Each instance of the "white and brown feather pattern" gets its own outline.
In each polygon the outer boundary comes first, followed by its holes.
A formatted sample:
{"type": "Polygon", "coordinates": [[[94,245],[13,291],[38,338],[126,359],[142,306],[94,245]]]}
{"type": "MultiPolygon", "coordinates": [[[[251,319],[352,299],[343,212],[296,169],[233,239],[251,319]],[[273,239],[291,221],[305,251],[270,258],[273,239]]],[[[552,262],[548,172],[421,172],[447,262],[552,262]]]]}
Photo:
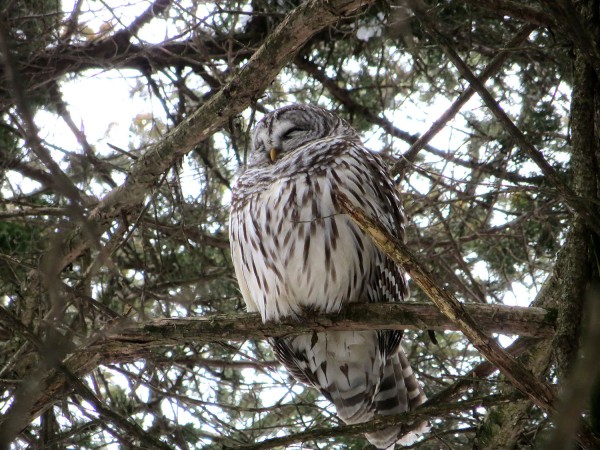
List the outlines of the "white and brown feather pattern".
{"type": "MultiPolygon", "coordinates": [[[[390,232],[399,236],[404,235],[404,219],[398,194],[379,157],[364,147],[353,129],[336,116],[319,108],[302,105],[292,105],[269,114],[257,125],[247,167],[238,180],[233,193],[230,223],[230,235],[233,261],[241,292],[249,311],[259,311],[264,321],[290,317],[300,318],[307,312],[336,313],[346,303],[402,301],[408,295],[404,271],[383,254],[361,230],[337,208],[336,193],[341,192],[366,213],[379,219],[390,232]],[[278,156],[271,161],[272,148],[278,156]]],[[[377,414],[393,414],[413,408],[424,401],[425,397],[400,346],[402,332],[384,331],[324,332],[277,339],[273,342],[275,354],[295,378],[319,389],[335,405],[339,417],[347,423],[365,422],[377,414]]],[[[414,434],[403,438],[401,429],[395,428],[366,435],[380,449],[414,439],[414,434]]]]}

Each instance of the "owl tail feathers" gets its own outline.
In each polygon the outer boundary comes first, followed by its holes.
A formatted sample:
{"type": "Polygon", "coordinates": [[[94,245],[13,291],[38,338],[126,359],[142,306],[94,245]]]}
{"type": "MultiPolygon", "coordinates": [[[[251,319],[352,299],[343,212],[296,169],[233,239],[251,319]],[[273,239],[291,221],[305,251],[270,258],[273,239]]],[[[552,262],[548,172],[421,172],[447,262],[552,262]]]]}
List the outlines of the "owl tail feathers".
{"type": "MultiPolygon", "coordinates": [[[[382,415],[391,415],[412,410],[426,401],[426,397],[415,376],[408,360],[401,346],[398,352],[390,357],[384,366],[383,375],[379,390],[374,400],[375,414],[382,415]]],[[[429,422],[422,422],[415,426],[391,427],[371,433],[365,435],[371,444],[381,449],[393,449],[395,444],[404,445],[412,445],[419,436],[429,430],[429,422]],[[403,430],[410,429],[408,433],[403,430]]]]}
{"type": "Polygon", "coordinates": [[[423,434],[431,428],[427,422],[421,422],[416,429],[411,426],[411,430],[407,434],[404,430],[404,427],[390,427],[371,433],[366,433],[365,436],[370,443],[379,449],[383,449],[390,450],[394,449],[396,444],[403,446],[407,446],[411,445],[423,434]]]}

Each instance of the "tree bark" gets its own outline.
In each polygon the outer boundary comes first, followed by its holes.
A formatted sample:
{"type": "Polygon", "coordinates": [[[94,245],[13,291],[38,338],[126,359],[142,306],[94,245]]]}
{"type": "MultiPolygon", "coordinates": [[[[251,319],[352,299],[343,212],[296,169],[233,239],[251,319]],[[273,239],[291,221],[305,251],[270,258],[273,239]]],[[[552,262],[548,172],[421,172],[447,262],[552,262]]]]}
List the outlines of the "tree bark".
{"type": "MultiPolygon", "coordinates": [[[[599,282],[600,234],[580,217],[575,217],[564,249],[566,264],[556,266],[559,274],[557,332],[553,344],[555,350],[557,373],[562,392],[555,421],[557,426],[548,448],[555,450],[570,447],[578,430],[588,427],[588,422],[581,419],[581,411],[587,409],[594,382],[600,372],[600,364],[595,351],[597,343],[593,328],[586,333],[583,328],[586,297],[597,304],[599,297],[592,287],[599,282]]],[[[600,43],[600,34],[598,2],[589,0],[575,3],[563,0],[557,4],[557,9],[563,11],[567,18],[570,34],[576,46],[575,53],[573,88],[571,111],[572,134],[571,151],[572,182],[575,192],[582,200],[598,210],[600,203],[600,69],[598,47],[600,43]]],[[[596,305],[587,305],[587,312],[598,310],[596,305]]],[[[593,322],[589,327],[598,327],[593,322]]]]}

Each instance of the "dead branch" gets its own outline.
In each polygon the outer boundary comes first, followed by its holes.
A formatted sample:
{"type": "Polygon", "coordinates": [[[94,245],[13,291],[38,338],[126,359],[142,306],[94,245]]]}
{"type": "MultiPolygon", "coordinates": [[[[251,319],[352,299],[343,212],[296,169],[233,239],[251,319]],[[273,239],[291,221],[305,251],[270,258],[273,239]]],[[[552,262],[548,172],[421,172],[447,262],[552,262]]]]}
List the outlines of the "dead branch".
{"type": "MultiPolygon", "coordinates": [[[[535,378],[531,372],[499,345],[496,340],[486,335],[461,303],[451,294],[437,283],[416,256],[400,241],[385,230],[382,225],[375,220],[366,216],[363,212],[354,207],[345,195],[338,193],[336,197],[343,208],[363,231],[368,234],[381,249],[398,264],[404,267],[415,282],[447,317],[457,324],[462,332],[482,355],[499,369],[506,379],[512,383],[514,387],[523,393],[536,405],[547,413],[556,414],[554,403],[556,399],[556,394],[553,388],[535,378]]],[[[588,429],[584,427],[577,436],[578,442],[586,448],[596,448],[599,440],[591,434],[588,429]]]]}

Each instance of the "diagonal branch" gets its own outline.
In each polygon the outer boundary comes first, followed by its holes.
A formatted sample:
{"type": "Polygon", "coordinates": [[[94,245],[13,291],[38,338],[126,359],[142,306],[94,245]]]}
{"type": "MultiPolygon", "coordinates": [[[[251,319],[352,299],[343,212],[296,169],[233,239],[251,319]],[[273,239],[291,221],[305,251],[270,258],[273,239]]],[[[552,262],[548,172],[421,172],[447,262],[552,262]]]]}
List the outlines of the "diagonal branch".
{"type": "MultiPolygon", "coordinates": [[[[402,156],[402,160],[397,163],[392,170],[392,173],[403,173],[407,165],[414,160],[420,150],[428,144],[435,135],[441,131],[450,120],[452,120],[460,110],[476,92],[473,86],[469,85],[465,91],[460,94],[452,104],[438,119],[434,121],[430,128],[416,140],[406,152],[402,156]]],[[[526,25],[506,44],[505,49],[499,52],[480,74],[478,78],[482,84],[497,73],[511,54],[510,50],[517,46],[522,44],[536,27],[533,25],[526,25]]]]}
{"type": "MultiPolygon", "coordinates": [[[[166,171],[180,158],[185,155],[201,142],[228,123],[229,118],[239,113],[250,105],[273,81],[281,69],[314,34],[343,17],[353,13],[367,5],[373,1],[355,0],[336,0],[332,1],[312,0],[301,5],[289,14],[268,38],[249,61],[225,86],[159,142],[149,147],[145,154],[136,161],[124,183],[107,194],[90,215],[90,220],[97,223],[99,231],[105,231],[113,220],[127,213],[131,208],[142,203],[147,194],[152,191],[161,175],[166,171]]],[[[80,234],[80,243],[61,263],[61,267],[65,267],[79,256],[90,244],[80,234]]]]}
{"type": "MultiPolygon", "coordinates": [[[[388,233],[378,221],[368,217],[361,211],[354,207],[345,195],[338,193],[337,199],[342,207],[362,230],[369,235],[378,246],[383,251],[398,264],[404,267],[415,282],[447,317],[456,323],[462,332],[479,352],[489,361],[499,369],[504,376],[513,386],[524,394],[536,405],[548,414],[556,414],[556,410],[553,404],[556,399],[556,394],[552,387],[536,379],[530,371],[499,345],[497,341],[484,333],[467,310],[454,296],[440,286],[433,278],[431,274],[417,258],[400,240],[388,233]]],[[[585,448],[598,448],[600,440],[592,434],[587,427],[582,427],[577,437],[578,442],[585,448]]]]}
{"type": "Polygon", "coordinates": [[[171,4],[171,0],[156,0],[125,29],[117,32],[117,35],[122,33],[128,41],[131,37],[135,36],[142,27],[147,24],[153,19],[164,12],[171,4]]]}
{"type": "Polygon", "coordinates": [[[546,412],[555,412],[552,404],[555,399],[555,393],[549,386],[533,378],[531,373],[501,347],[496,340],[484,333],[467,310],[454,296],[444,289],[434,280],[432,276],[402,242],[387,232],[380,223],[373,219],[368,217],[361,211],[354,207],[345,195],[338,193],[337,198],[343,208],[363,231],[371,236],[375,243],[391,258],[398,264],[404,267],[418,286],[425,292],[437,307],[450,319],[457,324],[462,332],[485,358],[498,367],[505,377],[518,389],[525,394],[537,405],[546,412]]]}

